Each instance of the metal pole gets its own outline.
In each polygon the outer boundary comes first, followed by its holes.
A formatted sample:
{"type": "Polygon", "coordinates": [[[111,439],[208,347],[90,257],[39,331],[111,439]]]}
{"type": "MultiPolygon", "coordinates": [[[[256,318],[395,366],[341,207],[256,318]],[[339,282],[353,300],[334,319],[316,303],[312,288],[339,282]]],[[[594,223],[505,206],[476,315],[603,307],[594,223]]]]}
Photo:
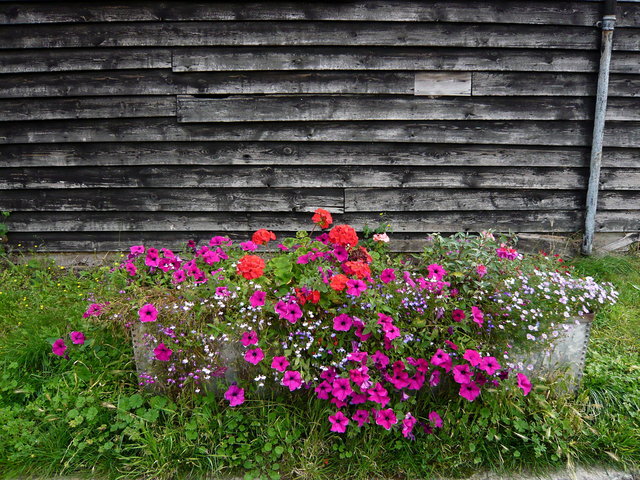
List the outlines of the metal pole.
{"type": "Polygon", "coordinates": [[[585,231],[582,247],[582,253],[591,256],[595,229],[595,216],[596,216],[602,154],[604,129],[608,90],[609,74],[614,28],[616,19],[615,14],[615,1],[607,0],[606,5],[606,11],[601,23],[602,34],[601,55],[597,88],[597,92],[590,166],[590,174],[587,193],[585,231]]]}

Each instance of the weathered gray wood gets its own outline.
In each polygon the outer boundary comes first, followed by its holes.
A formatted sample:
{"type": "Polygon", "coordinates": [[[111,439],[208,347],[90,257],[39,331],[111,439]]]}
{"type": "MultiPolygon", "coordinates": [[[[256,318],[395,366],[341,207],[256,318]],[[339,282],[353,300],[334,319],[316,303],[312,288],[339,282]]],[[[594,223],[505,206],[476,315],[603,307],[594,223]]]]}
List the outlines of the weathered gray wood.
{"type": "MultiPolygon", "coordinates": [[[[316,46],[326,45],[349,46],[404,46],[572,49],[592,50],[598,47],[599,31],[591,27],[564,26],[559,36],[557,27],[548,25],[521,25],[516,28],[510,25],[499,24],[447,24],[420,22],[403,23],[393,22],[351,22],[347,23],[331,22],[239,22],[165,22],[66,24],[33,25],[27,28],[23,26],[5,26],[0,31],[0,48],[9,49],[52,48],[202,46],[316,46]]],[[[621,32],[616,38],[615,48],[625,50],[635,50],[638,40],[635,29],[621,32]]]]}
{"type": "MultiPolygon", "coordinates": [[[[233,213],[155,212],[94,212],[90,214],[83,212],[15,212],[7,220],[11,232],[126,232],[171,231],[175,232],[206,231],[214,232],[227,230],[252,233],[261,227],[274,231],[311,230],[310,214],[291,214],[286,216],[263,213],[241,212],[233,213]]],[[[385,214],[385,221],[392,225],[394,234],[416,232],[431,233],[437,231],[452,232],[485,228],[489,221],[494,224],[494,229],[507,229],[514,223],[514,213],[510,211],[487,211],[480,216],[473,212],[422,212],[418,215],[404,212],[385,214]]],[[[550,212],[518,211],[517,231],[529,231],[552,230],[559,225],[580,229],[580,217],[576,211],[563,211],[550,212]]],[[[334,219],[336,223],[348,223],[361,231],[364,225],[374,226],[379,220],[375,214],[335,214],[334,219]]],[[[608,212],[599,220],[604,221],[618,212],[608,212]]]]}
{"type": "Polygon", "coordinates": [[[0,56],[0,73],[37,72],[92,70],[141,69],[171,68],[171,51],[163,48],[129,49],[100,49],[90,48],[85,49],[22,51],[3,52],[0,56]]]}
{"type": "MultiPolygon", "coordinates": [[[[166,167],[61,167],[4,169],[0,178],[0,190],[21,189],[71,189],[94,188],[116,189],[123,188],[322,188],[350,187],[411,188],[489,188],[564,189],[584,188],[586,184],[586,171],[582,168],[577,169],[553,167],[541,168],[512,167],[386,167],[344,166],[337,170],[334,166],[308,167],[224,167],[186,166],[166,167]]],[[[618,169],[611,171],[603,171],[603,189],[640,189],[640,169],[618,169]]]]}
{"type": "MultiPolygon", "coordinates": [[[[391,71],[350,71],[344,72],[322,71],[300,72],[208,72],[176,73],[166,70],[126,70],[103,72],[71,72],[35,74],[16,74],[0,76],[0,98],[63,96],[187,94],[322,94],[413,94],[415,73],[411,72],[391,71]]],[[[456,73],[464,76],[470,73],[456,73]]]]}
{"type": "MultiPolygon", "coordinates": [[[[475,190],[439,190],[417,189],[390,190],[385,189],[345,189],[345,212],[414,211],[446,211],[450,210],[463,211],[506,210],[531,210],[542,211],[565,210],[584,210],[584,191],[567,191],[547,192],[540,190],[497,190],[493,191],[475,190]]],[[[627,192],[602,191],[599,196],[599,210],[640,210],[640,196],[635,191],[627,192]]]]}
{"type": "MultiPolygon", "coordinates": [[[[36,2],[14,6],[0,6],[0,23],[14,24],[23,23],[117,22],[176,20],[188,21],[211,20],[233,21],[246,20],[300,20],[464,22],[594,26],[601,18],[599,5],[576,1],[556,2],[529,1],[513,9],[499,1],[472,3],[465,1],[429,2],[391,0],[369,0],[365,2],[342,2],[328,5],[324,2],[304,2],[291,1],[206,3],[202,2],[158,2],[154,3],[134,1],[121,3],[99,1],[81,5],[77,3],[58,2],[53,9],[50,3],[36,2]]],[[[640,8],[632,3],[618,2],[618,27],[640,25],[640,8]]]]}
{"type": "MultiPolygon", "coordinates": [[[[568,55],[564,52],[552,50],[482,49],[398,48],[354,47],[337,49],[317,47],[295,48],[287,47],[275,48],[259,47],[244,49],[220,47],[216,48],[182,48],[173,50],[173,70],[177,72],[219,71],[284,70],[390,70],[519,71],[596,72],[599,58],[597,52],[577,51],[568,55]]],[[[612,72],[623,72],[636,73],[639,56],[634,53],[620,53],[612,57],[612,72]]]]}
{"type": "Polygon", "coordinates": [[[28,100],[22,99],[0,100],[0,121],[48,120],[65,119],[134,118],[139,117],[174,117],[176,113],[176,100],[174,96],[135,96],[119,97],[106,97],[56,98],[40,98],[28,100]]]}
{"type": "MultiPolygon", "coordinates": [[[[170,119],[117,119],[103,120],[98,123],[87,120],[78,120],[43,122],[36,125],[26,122],[18,128],[14,125],[0,124],[0,143],[98,142],[147,141],[301,141],[392,142],[411,143],[420,142],[433,143],[539,145],[543,138],[546,145],[567,146],[590,146],[591,125],[587,122],[552,122],[530,121],[507,122],[493,121],[466,121],[456,122],[438,121],[408,122],[404,121],[384,122],[339,122],[269,123],[178,124],[170,119]]],[[[639,144],[640,132],[634,122],[610,122],[605,132],[605,146],[635,147],[639,144]]]]}
{"type": "Polygon", "coordinates": [[[200,188],[192,189],[165,189],[131,188],[129,189],[30,190],[28,197],[22,191],[16,190],[0,191],[0,205],[11,211],[85,211],[89,212],[104,211],[194,211],[207,212],[224,211],[309,212],[321,207],[338,212],[343,211],[343,190],[326,188],[318,189],[213,189],[200,188]]]}
{"type": "Polygon", "coordinates": [[[456,95],[471,96],[471,72],[419,72],[415,74],[415,80],[414,95],[442,96],[447,96],[456,95]]]}
{"type": "MultiPolygon", "coordinates": [[[[569,73],[496,72],[472,72],[472,79],[473,94],[480,96],[595,96],[597,74],[569,73]]],[[[609,96],[640,97],[640,75],[621,75],[615,74],[610,76],[609,83],[609,96]]]]}
{"type": "MultiPolygon", "coordinates": [[[[441,166],[513,166],[552,167],[587,167],[589,162],[589,148],[526,147],[392,143],[343,143],[263,142],[259,143],[189,142],[182,143],[162,142],[150,143],[146,142],[128,143],[35,144],[0,145],[0,170],[4,167],[104,166],[183,165],[322,165],[341,166],[352,165],[441,166]]],[[[640,152],[632,149],[608,150],[603,153],[603,166],[640,168],[640,152]]]]}
{"type": "MultiPolygon", "coordinates": [[[[272,96],[262,97],[236,96],[229,98],[206,98],[187,96],[178,96],[178,121],[187,123],[200,122],[328,121],[407,120],[587,120],[593,118],[593,100],[584,98],[534,97],[470,97],[427,98],[390,96],[344,96],[272,96]]],[[[633,120],[638,115],[626,109],[633,108],[633,102],[626,99],[612,99],[607,112],[610,119],[633,120]]]]}

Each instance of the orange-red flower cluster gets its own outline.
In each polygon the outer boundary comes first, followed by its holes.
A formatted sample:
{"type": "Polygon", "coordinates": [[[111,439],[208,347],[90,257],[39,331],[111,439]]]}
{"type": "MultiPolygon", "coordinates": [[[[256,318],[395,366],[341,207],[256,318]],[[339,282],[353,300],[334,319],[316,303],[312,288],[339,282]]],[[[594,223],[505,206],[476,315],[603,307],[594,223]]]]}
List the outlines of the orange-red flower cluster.
{"type": "Polygon", "coordinates": [[[277,239],[274,233],[265,229],[259,229],[253,234],[252,239],[253,242],[259,245],[265,244],[272,240],[277,239]]]}
{"type": "Polygon", "coordinates": [[[312,290],[297,288],[295,288],[296,297],[300,305],[305,305],[306,302],[309,302],[313,304],[317,304],[320,299],[320,292],[316,290],[312,290]]]}
{"type": "Polygon", "coordinates": [[[337,291],[341,291],[345,289],[347,281],[349,280],[348,277],[342,274],[338,274],[334,276],[333,276],[330,281],[330,286],[333,290],[337,291]]]}
{"type": "Polygon", "coordinates": [[[262,276],[264,272],[265,264],[264,260],[258,256],[254,255],[246,255],[238,260],[237,272],[247,279],[253,279],[258,278],[262,276]]]}
{"type": "Polygon", "coordinates": [[[336,225],[329,233],[329,241],[334,244],[338,244],[344,247],[349,246],[353,247],[357,245],[358,241],[358,237],[356,232],[352,226],[346,225],[336,225]]]}
{"type": "Polygon", "coordinates": [[[344,272],[349,275],[356,275],[359,279],[363,279],[371,277],[371,272],[369,266],[365,262],[359,261],[348,261],[344,263],[343,262],[342,267],[344,272]]]}
{"type": "Polygon", "coordinates": [[[312,218],[313,222],[318,225],[322,228],[328,228],[333,222],[332,216],[330,212],[321,208],[316,209],[312,218]]]}

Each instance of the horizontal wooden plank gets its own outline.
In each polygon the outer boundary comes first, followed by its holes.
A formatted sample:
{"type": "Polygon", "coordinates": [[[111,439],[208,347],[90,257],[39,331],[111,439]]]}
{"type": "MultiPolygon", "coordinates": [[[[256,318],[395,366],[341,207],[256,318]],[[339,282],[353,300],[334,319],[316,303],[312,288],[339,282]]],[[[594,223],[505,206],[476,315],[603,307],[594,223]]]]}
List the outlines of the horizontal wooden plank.
{"type": "MultiPolygon", "coordinates": [[[[517,71],[592,72],[597,71],[598,53],[590,51],[575,51],[568,55],[564,51],[548,50],[489,49],[481,48],[468,49],[442,48],[398,48],[354,47],[346,48],[298,47],[257,47],[249,49],[237,48],[175,48],[173,58],[173,70],[179,72],[212,71],[291,70],[440,70],[463,71],[517,71]]],[[[632,73],[637,73],[627,52],[612,56],[612,72],[627,68],[632,73]]]]}
{"type": "MultiPolygon", "coordinates": [[[[472,86],[474,95],[485,96],[596,96],[597,74],[574,73],[505,72],[472,72],[472,86]]],[[[609,96],[640,97],[640,75],[628,75],[612,74],[609,79],[609,96]]]]}
{"type": "MultiPolygon", "coordinates": [[[[66,96],[126,95],[201,94],[406,94],[414,94],[415,73],[399,71],[356,71],[336,72],[330,71],[288,72],[205,72],[177,73],[165,69],[125,70],[77,72],[58,72],[0,75],[0,98],[66,96]]],[[[458,72],[451,74],[470,76],[470,73],[458,72]]]]}
{"type": "MultiPolygon", "coordinates": [[[[249,49],[220,47],[216,48],[175,48],[173,58],[173,70],[179,72],[212,71],[293,70],[440,70],[463,71],[522,71],[545,72],[597,72],[600,57],[597,52],[585,51],[574,51],[569,55],[563,51],[548,50],[488,49],[478,48],[470,49],[440,48],[418,49],[409,47],[401,48],[352,47],[344,48],[301,47],[297,48],[283,47],[257,47],[249,49]]],[[[640,61],[640,52],[617,52],[612,57],[610,69],[612,73],[624,73],[637,74],[637,66],[640,61]]]]}
{"type": "MultiPolygon", "coordinates": [[[[187,123],[208,122],[322,121],[412,120],[587,120],[593,117],[594,103],[592,99],[559,97],[456,97],[434,98],[385,96],[342,96],[236,96],[228,98],[207,98],[188,96],[178,96],[178,121],[187,123]]],[[[635,111],[633,99],[612,99],[607,112],[610,119],[632,120],[640,118],[635,111]]]]}
{"type": "MultiPolygon", "coordinates": [[[[555,25],[519,25],[487,24],[408,22],[315,22],[311,21],[229,22],[164,22],[137,22],[60,24],[4,26],[0,31],[0,48],[9,49],[134,47],[239,46],[387,46],[524,48],[596,50],[600,34],[594,27],[564,26],[560,36],[555,25]]],[[[618,34],[613,48],[635,51],[637,44],[636,31],[632,29],[618,34]]]]}
{"type": "MultiPolygon", "coordinates": [[[[573,189],[586,187],[587,169],[550,167],[542,168],[514,167],[390,167],[344,166],[338,169],[332,166],[309,167],[305,166],[265,167],[182,166],[168,167],[52,167],[3,169],[0,179],[0,190],[17,189],[69,189],[100,188],[109,189],[132,188],[322,188],[350,187],[411,188],[478,188],[573,189]]],[[[640,169],[603,170],[602,189],[629,189],[640,190],[640,169]]]]}
{"type": "MultiPolygon", "coordinates": [[[[540,146],[522,147],[465,145],[375,143],[262,142],[258,143],[236,142],[132,143],[117,143],[24,144],[0,145],[0,169],[20,167],[185,165],[322,165],[341,166],[358,165],[423,166],[513,166],[550,167],[587,167],[589,160],[590,150],[586,147],[557,148],[540,146]]],[[[640,168],[640,151],[628,149],[607,150],[603,154],[603,166],[640,168]]]]}
{"type": "Polygon", "coordinates": [[[0,57],[0,74],[26,72],[52,72],[86,70],[148,69],[171,68],[171,51],[163,48],[127,49],[102,49],[90,48],[88,49],[79,49],[24,51],[19,50],[9,51],[3,51],[0,57]]]}
{"type": "MultiPolygon", "coordinates": [[[[291,141],[436,143],[532,145],[539,145],[543,139],[546,146],[589,146],[591,137],[591,126],[589,122],[499,121],[437,121],[408,122],[404,121],[350,122],[307,122],[303,123],[269,122],[260,123],[180,124],[168,119],[152,118],[146,119],[112,119],[95,122],[88,120],[76,120],[37,122],[25,122],[17,128],[15,124],[0,123],[0,144],[22,143],[109,142],[136,141],[291,141]]],[[[634,148],[640,144],[640,128],[637,122],[618,122],[610,121],[605,128],[605,146],[634,148]]]]}
{"type": "Polygon", "coordinates": [[[131,188],[125,189],[32,190],[27,197],[24,192],[8,190],[0,191],[0,206],[10,211],[183,211],[199,211],[204,212],[227,211],[308,212],[320,207],[339,212],[343,211],[344,199],[343,190],[326,188],[316,189],[208,189],[204,188],[186,189],[166,189],[131,188]]]}
{"type": "MultiPolygon", "coordinates": [[[[187,237],[189,231],[215,232],[224,231],[245,232],[249,234],[261,228],[282,232],[287,231],[310,230],[312,226],[309,213],[297,214],[275,215],[268,213],[238,212],[215,212],[205,214],[194,212],[15,212],[6,220],[11,233],[62,232],[172,232],[179,236],[181,231],[187,237]]],[[[480,212],[394,212],[385,214],[384,221],[392,226],[391,239],[397,233],[477,231],[489,229],[500,231],[516,230],[520,232],[536,232],[573,231],[580,230],[584,221],[584,213],[573,210],[564,210],[543,212],[531,211],[494,211],[480,212]]],[[[637,227],[637,211],[602,211],[596,215],[596,230],[601,232],[633,230],[637,227]]],[[[372,213],[347,213],[334,215],[335,224],[346,223],[361,231],[365,225],[374,226],[380,222],[379,215],[372,213]]]]}
{"type": "Polygon", "coordinates": [[[23,99],[0,100],[0,121],[50,120],[61,119],[77,119],[126,118],[149,117],[174,117],[176,113],[176,98],[172,96],[114,96],[108,97],[52,98],[40,98],[29,100],[23,99]]]}
{"type": "MultiPolygon", "coordinates": [[[[107,2],[103,1],[80,5],[68,2],[56,2],[55,6],[45,2],[30,2],[25,4],[0,7],[0,23],[11,24],[34,23],[71,23],[181,20],[186,21],[211,20],[228,21],[251,20],[303,20],[372,21],[469,22],[564,25],[578,25],[593,26],[601,17],[600,5],[576,1],[556,2],[528,1],[517,8],[505,8],[503,1],[493,1],[471,4],[465,1],[430,2],[391,0],[345,1],[328,6],[325,2],[270,1],[266,2],[195,2],[191,1],[175,2],[107,2]]],[[[640,21],[640,10],[633,3],[618,2],[619,26],[637,25],[640,21]]]]}
{"type": "MultiPolygon", "coordinates": [[[[541,211],[564,210],[583,210],[586,193],[582,191],[557,191],[552,193],[539,190],[446,190],[408,189],[398,190],[366,188],[362,189],[345,189],[345,212],[379,212],[382,204],[385,211],[446,211],[450,210],[463,211],[500,210],[532,210],[541,211]]],[[[598,208],[602,210],[640,210],[640,196],[636,191],[624,192],[602,191],[599,196],[598,208]]]]}
{"type": "Polygon", "coordinates": [[[414,95],[448,96],[455,95],[471,96],[471,72],[419,72],[415,74],[414,95]]]}

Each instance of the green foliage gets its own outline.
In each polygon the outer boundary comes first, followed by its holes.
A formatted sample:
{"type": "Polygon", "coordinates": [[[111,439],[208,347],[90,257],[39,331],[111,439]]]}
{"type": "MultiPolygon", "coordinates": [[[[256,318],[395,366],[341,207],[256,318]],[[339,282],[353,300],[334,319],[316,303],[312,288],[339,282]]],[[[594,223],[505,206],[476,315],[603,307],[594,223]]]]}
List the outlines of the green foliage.
{"type": "Polygon", "coordinates": [[[7,234],[9,230],[4,220],[11,214],[6,211],[0,211],[0,256],[4,255],[5,251],[5,247],[4,245],[8,240],[7,234]]]}

